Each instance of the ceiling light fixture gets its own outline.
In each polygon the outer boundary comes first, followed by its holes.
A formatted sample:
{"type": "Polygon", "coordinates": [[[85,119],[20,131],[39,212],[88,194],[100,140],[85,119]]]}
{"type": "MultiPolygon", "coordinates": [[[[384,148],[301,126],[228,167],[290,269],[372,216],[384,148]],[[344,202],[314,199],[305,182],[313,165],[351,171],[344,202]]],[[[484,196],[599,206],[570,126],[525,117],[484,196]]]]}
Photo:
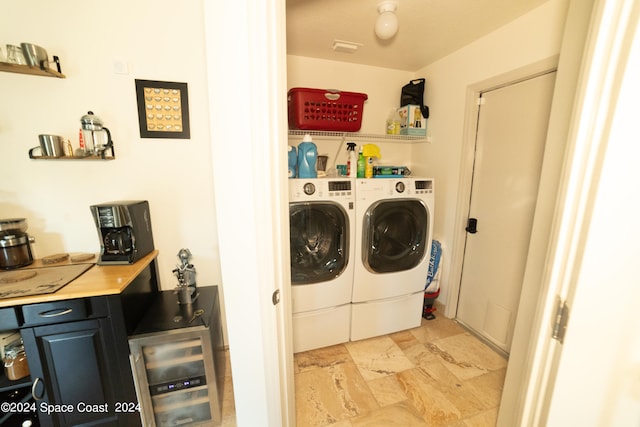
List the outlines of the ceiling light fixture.
{"type": "Polygon", "coordinates": [[[386,40],[392,38],[398,32],[398,19],[395,13],[397,6],[397,2],[394,0],[385,0],[378,4],[377,8],[379,15],[375,23],[375,27],[374,27],[376,35],[381,39],[386,40]]]}

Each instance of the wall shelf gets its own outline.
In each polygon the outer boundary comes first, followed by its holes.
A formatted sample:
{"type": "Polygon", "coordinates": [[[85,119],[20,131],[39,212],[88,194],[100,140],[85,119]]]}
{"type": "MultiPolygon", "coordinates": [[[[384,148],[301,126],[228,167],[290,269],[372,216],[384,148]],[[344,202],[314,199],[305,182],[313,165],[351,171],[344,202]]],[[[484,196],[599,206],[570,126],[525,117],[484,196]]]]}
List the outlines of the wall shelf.
{"type": "Polygon", "coordinates": [[[32,156],[31,159],[38,160],[83,160],[87,161],[94,160],[99,160],[103,161],[108,160],[115,160],[115,157],[111,156],[107,156],[103,157],[99,156],[62,156],[58,157],[50,156],[32,156]]]}
{"type": "Polygon", "coordinates": [[[39,147],[32,148],[29,152],[29,158],[36,160],[57,160],[61,161],[68,160],[80,160],[87,161],[98,160],[102,161],[115,159],[115,154],[114,149],[111,143],[107,148],[101,150],[99,155],[81,156],[61,156],[57,157],[53,156],[37,156],[33,155],[33,150],[39,147]]]}
{"type": "Polygon", "coordinates": [[[29,376],[27,376],[21,379],[13,381],[8,379],[3,372],[0,376],[0,391],[3,392],[13,390],[18,388],[22,388],[31,386],[32,382],[29,376]]]}
{"type": "Polygon", "coordinates": [[[289,130],[288,134],[290,138],[293,137],[303,137],[307,134],[318,139],[340,139],[341,141],[350,140],[382,141],[383,142],[426,143],[430,142],[429,137],[406,135],[374,134],[331,131],[294,130],[289,130]]]}
{"type": "Polygon", "coordinates": [[[57,71],[48,68],[42,69],[36,66],[23,65],[3,62],[0,62],[0,71],[5,72],[33,75],[39,76],[61,78],[66,78],[65,75],[57,71]]]}

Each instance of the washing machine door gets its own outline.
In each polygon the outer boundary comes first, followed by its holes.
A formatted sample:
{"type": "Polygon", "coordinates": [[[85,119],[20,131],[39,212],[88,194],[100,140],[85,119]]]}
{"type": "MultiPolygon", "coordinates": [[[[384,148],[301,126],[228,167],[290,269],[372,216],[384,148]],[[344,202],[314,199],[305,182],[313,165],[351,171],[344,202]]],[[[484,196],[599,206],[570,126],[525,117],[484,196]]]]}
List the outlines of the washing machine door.
{"type": "Polygon", "coordinates": [[[429,214],[424,204],[418,200],[408,199],[381,200],[370,207],[364,219],[365,223],[363,229],[363,263],[368,270],[375,273],[382,273],[397,272],[411,269],[417,266],[424,258],[427,253],[429,214]]]}
{"type": "Polygon", "coordinates": [[[292,285],[302,285],[323,282],[332,280],[339,276],[347,267],[349,250],[349,221],[346,211],[338,204],[327,202],[310,202],[306,203],[290,203],[290,233],[291,275],[292,285]]]}

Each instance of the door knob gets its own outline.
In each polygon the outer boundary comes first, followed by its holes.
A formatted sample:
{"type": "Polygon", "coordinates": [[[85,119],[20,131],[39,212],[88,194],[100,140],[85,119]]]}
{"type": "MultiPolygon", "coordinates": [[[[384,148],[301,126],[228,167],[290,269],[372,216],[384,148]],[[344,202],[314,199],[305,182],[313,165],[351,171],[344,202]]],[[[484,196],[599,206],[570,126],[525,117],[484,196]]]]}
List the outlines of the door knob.
{"type": "Polygon", "coordinates": [[[469,233],[473,234],[477,233],[477,219],[475,218],[470,218],[469,217],[467,227],[464,229],[469,233]]]}

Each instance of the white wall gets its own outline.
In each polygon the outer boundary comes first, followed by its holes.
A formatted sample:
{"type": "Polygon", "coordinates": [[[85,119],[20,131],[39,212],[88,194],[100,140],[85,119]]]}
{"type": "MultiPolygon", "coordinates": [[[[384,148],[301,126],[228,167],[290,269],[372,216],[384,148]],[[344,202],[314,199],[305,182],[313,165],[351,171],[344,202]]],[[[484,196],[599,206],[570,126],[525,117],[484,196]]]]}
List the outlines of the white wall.
{"type": "Polygon", "coordinates": [[[0,44],[32,42],[59,56],[66,80],[7,73],[0,73],[0,208],[0,218],[26,217],[29,225],[28,232],[37,240],[33,247],[36,258],[61,252],[98,252],[99,241],[89,208],[91,204],[116,200],[149,199],[156,248],[160,250],[159,265],[162,289],[171,289],[176,285],[171,271],[178,262],[177,253],[184,246],[191,250],[200,285],[221,285],[211,165],[202,2],[181,2],[179,14],[174,12],[175,2],[160,0],[93,2],[66,0],[51,2],[26,0],[2,4],[3,23],[0,27],[0,44]],[[191,139],[141,139],[139,134],[135,84],[135,78],[188,83],[191,139]],[[38,133],[51,133],[66,136],[77,146],[80,119],[89,109],[100,117],[113,135],[116,157],[114,161],[55,161],[29,160],[28,148],[38,145],[38,133]],[[114,61],[123,61],[128,67],[128,74],[114,73],[114,61]]]}
{"type": "Polygon", "coordinates": [[[454,53],[418,71],[416,75],[427,79],[425,101],[430,107],[429,129],[433,143],[424,145],[415,145],[413,153],[417,174],[434,176],[436,185],[436,205],[434,237],[443,242],[445,249],[443,265],[440,302],[446,304],[452,286],[458,285],[451,282],[451,252],[456,228],[466,225],[456,223],[458,189],[465,184],[460,181],[463,153],[465,109],[467,105],[467,91],[476,84],[557,55],[560,49],[568,0],[551,0],[494,32],[474,42],[454,53]]]}

